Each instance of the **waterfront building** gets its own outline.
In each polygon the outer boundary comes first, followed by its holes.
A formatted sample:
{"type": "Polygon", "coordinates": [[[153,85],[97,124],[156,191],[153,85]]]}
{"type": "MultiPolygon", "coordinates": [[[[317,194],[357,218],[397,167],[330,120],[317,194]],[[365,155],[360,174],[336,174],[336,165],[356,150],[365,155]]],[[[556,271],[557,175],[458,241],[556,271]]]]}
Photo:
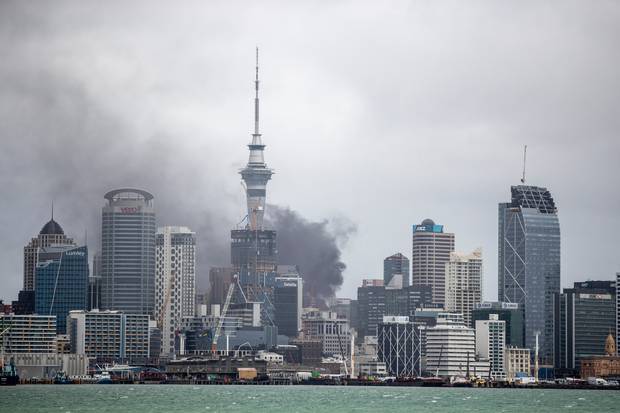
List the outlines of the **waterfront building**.
{"type": "Polygon", "coordinates": [[[609,378],[617,379],[620,375],[620,360],[615,343],[617,343],[612,334],[608,334],[604,344],[604,355],[598,356],[585,357],[581,360],[580,369],[581,378],[586,379],[590,377],[609,378]]]}
{"type": "Polygon", "coordinates": [[[531,358],[530,349],[508,346],[505,350],[504,364],[506,375],[506,380],[513,383],[516,377],[531,377],[531,358]]]}
{"type": "Polygon", "coordinates": [[[549,191],[542,187],[520,185],[511,187],[511,202],[499,204],[498,247],[498,300],[519,304],[524,311],[525,333],[525,347],[535,348],[536,334],[539,331],[539,355],[543,364],[553,363],[553,336],[554,332],[553,309],[554,294],[560,293],[560,228],[556,205],[549,191]]]}
{"type": "Polygon", "coordinates": [[[463,316],[459,314],[449,313],[440,313],[437,319],[437,324],[433,327],[426,328],[426,372],[442,377],[467,377],[473,375],[487,378],[489,374],[489,360],[476,360],[476,342],[474,329],[465,326],[463,316]]]}
{"type": "Polygon", "coordinates": [[[153,314],[155,303],[155,236],[156,232],[155,213],[153,205],[153,195],[143,190],[124,188],[114,190],[105,194],[106,204],[102,209],[101,300],[101,308],[105,310],[116,310],[129,314],[153,314]]]}
{"type": "Polygon", "coordinates": [[[0,327],[9,328],[0,338],[4,353],[56,353],[57,349],[57,319],[55,315],[20,315],[10,314],[8,315],[0,314],[0,327]]]}
{"type": "Polygon", "coordinates": [[[175,336],[182,326],[183,318],[193,316],[195,312],[196,266],[196,234],[186,227],[177,227],[167,226],[158,229],[156,236],[156,295],[155,318],[162,333],[162,342],[161,347],[162,355],[171,356],[175,355],[175,336]]]}
{"type": "Polygon", "coordinates": [[[488,302],[476,303],[472,312],[472,324],[479,320],[488,320],[490,314],[497,314],[500,320],[504,321],[506,325],[506,345],[516,347],[524,347],[524,329],[523,312],[518,303],[494,302],[488,302]]]}
{"type": "Polygon", "coordinates": [[[426,219],[419,225],[413,225],[412,248],[411,269],[412,285],[427,285],[431,287],[433,292],[433,304],[440,306],[445,306],[445,266],[449,261],[450,255],[455,249],[455,237],[453,233],[445,233],[443,225],[437,225],[432,219],[426,219]]]}
{"type": "Polygon", "coordinates": [[[336,313],[325,311],[312,311],[305,313],[302,317],[302,329],[305,337],[311,340],[320,340],[322,344],[322,353],[327,356],[340,355],[346,358],[350,353],[351,332],[350,331],[348,320],[338,317],[336,313]]]}
{"type": "Polygon", "coordinates": [[[383,274],[384,285],[388,286],[391,282],[394,276],[399,276],[401,283],[400,281],[401,288],[410,286],[409,266],[410,267],[409,259],[401,253],[397,253],[384,259],[384,276],[383,274]]]}
{"type": "Polygon", "coordinates": [[[490,362],[490,377],[495,380],[503,380],[506,378],[505,365],[505,336],[506,326],[505,321],[499,319],[498,314],[491,314],[488,320],[476,320],[475,325],[476,349],[477,356],[490,362]]]}
{"type": "Polygon", "coordinates": [[[385,363],[388,374],[397,377],[415,377],[420,376],[422,372],[421,368],[420,337],[418,330],[415,324],[411,322],[408,316],[384,316],[382,321],[378,326],[377,351],[378,361],[385,363]]]}
{"type": "Polygon", "coordinates": [[[86,246],[78,247],[70,245],[47,246],[39,249],[35,280],[35,313],[46,315],[55,315],[57,319],[57,333],[66,334],[66,322],[67,316],[71,310],[83,310],[87,309],[89,269],[88,256],[88,250],[86,246]]]}
{"type": "Polygon", "coordinates": [[[71,344],[71,352],[77,354],[85,354],[90,358],[95,359],[99,362],[117,362],[144,363],[149,357],[150,334],[149,321],[149,314],[126,314],[119,311],[105,310],[107,311],[92,310],[94,311],[71,311],[68,316],[67,329],[71,344]]]}
{"type": "Polygon", "coordinates": [[[463,254],[452,252],[448,263],[446,263],[445,270],[446,277],[445,282],[445,305],[446,311],[463,314],[466,326],[473,326],[471,313],[475,305],[481,302],[482,296],[482,253],[480,248],[469,254],[463,254]]]}
{"type": "Polygon", "coordinates": [[[289,268],[289,271],[283,271],[283,266],[278,266],[279,274],[275,279],[274,298],[274,322],[278,329],[278,333],[290,337],[296,337],[301,329],[301,319],[303,304],[303,281],[295,267],[289,268]]]}
{"type": "Polygon", "coordinates": [[[563,371],[572,377],[579,371],[581,359],[588,357],[602,355],[604,350],[601,345],[610,332],[614,331],[616,323],[616,286],[614,281],[587,281],[583,282],[575,282],[573,288],[565,288],[562,294],[555,294],[555,301],[554,315],[555,323],[555,368],[563,371]]]}
{"type": "Polygon", "coordinates": [[[3,355],[6,360],[12,360],[20,377],[21,380],[38,379],[44,379],[53,380],[58,372],[64,372],[67,377],[76,376],[85,376],[88,374],[89,358],[83,354],[40,353],[12,353],[3,355]]]}
{"type": "Polygon", "coordinates": [[[31,291],[35,290],[35,275],[38,259],[39,249],[53,245],[64,245],[75,246],[73,239],[66,236],[61,226],[54,219],[52,209],[52,216],[50,221],[45,224],[37,236],[30,241],[24,248],[24,263],[23,286],[23,291],[31,291]]]}

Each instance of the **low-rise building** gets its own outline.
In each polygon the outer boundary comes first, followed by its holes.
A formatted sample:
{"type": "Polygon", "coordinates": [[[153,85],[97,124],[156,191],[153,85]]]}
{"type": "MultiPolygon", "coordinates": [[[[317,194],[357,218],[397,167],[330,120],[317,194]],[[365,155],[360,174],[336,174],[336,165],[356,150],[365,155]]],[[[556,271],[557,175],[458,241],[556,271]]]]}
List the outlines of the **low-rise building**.
{"type": "Polygon", "coordinates": [[[0,314],[0,326],[8,329],[1,337],[5,353],[57,353],[56,315],[30,315],[0,314]]]}
{"type": "Polygon", "coordinates": [[[489,360],[476,360],[476,346],[474,329],[465,326],[463,316],[455,313],[442,313],[438,315],[436,326],[426,328],[426,342],[427,372],[442,377],[465,377],[469,376],[488,377],[489,373],[489,360]]]}
{"type": "Polygon", "coordinates": [[[132,363],[138,363],[143,362],[149,358],[150,335],[149,322],[149,316],[140,314],[127,314],[117,311],[73,311],[69,312],[67,327],[70,340],[72,354],[84,354],[100,362],[126,361],[132,363]]]}
{"type": "Polygon", "coordinates": [[[87,374],[88,370],[89,361],[88,357],[83,354],[68,354],[46,353],[17,353],[13,354],[5,354],[5,360],[12,360],[21,379],[29,380],[34,378],[43,379],[53,379],[58,372],[63,372],[68,376],[82,376],[87,374]]]}
{"type": "Polygon", "coordinates": [[[324,355],[340,355],[344,357],[350,354],[351,331],[350,333],[348,320],[341,318],[334,312],[318,311],[311,311],[304,314],[302,318],[302,328],[305,338],[321,340],[322,346],[322,351],[324,355]]]}
{"type": "Polygon", "coordinates": [[[506,381],[513,382],[515,378],[525,376],[530,377],[531,373],[531,353],[529,348],[507,347],[505,351],[504,363],[506,375],[506,381]]]}
{"type": "Polygon", "coordinates": [[[377,338],[378,346],[378,361],[385,363],[388,374],[398,377],[416,377],[421,375],[420,336],[417,327],[410,321],[408,316],[383,316],[383,322],[378,325],[378,334],[377,338]]]}

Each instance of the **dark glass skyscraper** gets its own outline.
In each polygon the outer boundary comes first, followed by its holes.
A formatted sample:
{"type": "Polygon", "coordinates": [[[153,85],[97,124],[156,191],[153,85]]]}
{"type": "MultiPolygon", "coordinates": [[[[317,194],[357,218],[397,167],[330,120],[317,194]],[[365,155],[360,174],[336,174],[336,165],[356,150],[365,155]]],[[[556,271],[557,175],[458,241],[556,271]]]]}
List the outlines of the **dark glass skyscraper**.
{"type": "Polygon", "coordinates": [[[400,253],[397,253],[384,259],[384,285],[388,286],[394,275],[402,275],[402,287],[407,287],[410,285],[409,268],[410,263],[407,257],[400,253]]]}
{"type": "Polygon", "coordinates": [[[556,205],[549,191],[542,187],[520,185],[511,187],[511,203],[499,203],[498,248],[498,300],[518,304],[524,309],[525,333],[525,346],[533,350],[535,346],[537,331],[539,335],[539,355],[543,363],[553,363],[553,306],[554,294],[560,293],[560,229],[556,205]]]}
{"type": "Polygon", "coordinates": [[[614,281],[587,281],[574,283],[574,287],[569,289],[565,288],[562,294],[555,294],[555,368],[563,370],[570,375],[577,374],[582,358],[605,355],[603,343],[610,332],[614,330],[616,321],[616,287],[614,281]]]}
{"type": "Polygon", "coordinates": [[[57,320],[57,333],[66,334],[66,320],[70,310],[87,310],[89,268],[87,247],[63,246],[46,246],[40,249],[35,278],[35,312],[40,315],[55,315],[57,320]]]}
{"type": "Polygon", "coordinates": [[[102,210],[101,300],[101,309],[119,310],[125,313],[136,314],[153,314],[155,295],[155,245],[156,225],[152,194],[138,189],[118,189],[108,192],[105,196],[107,203],[102,210]]]}

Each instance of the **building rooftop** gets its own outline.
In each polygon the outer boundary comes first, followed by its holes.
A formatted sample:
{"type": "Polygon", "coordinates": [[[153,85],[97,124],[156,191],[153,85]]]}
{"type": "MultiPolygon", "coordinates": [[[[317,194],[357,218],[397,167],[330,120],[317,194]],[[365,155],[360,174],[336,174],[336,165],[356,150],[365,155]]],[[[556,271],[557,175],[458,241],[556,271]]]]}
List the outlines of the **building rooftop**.
{"type": "Polygon", "coordinates": [[[552,214],[557,212],[557,209],[555,205],[554,200],[547,188],[533,186],[520,185],[511,187],[511,193],[512,197],[511,202],[511,206],[516,207],[529,208],[538,209],[540,213],[552,214]]]}
{"type": "Polygon", "coordinates": [[[42,235],[64,235],[64,232],[61,226],[52,218],[52,219],[45,224],[41,230],[39,234],[42,235]]]}

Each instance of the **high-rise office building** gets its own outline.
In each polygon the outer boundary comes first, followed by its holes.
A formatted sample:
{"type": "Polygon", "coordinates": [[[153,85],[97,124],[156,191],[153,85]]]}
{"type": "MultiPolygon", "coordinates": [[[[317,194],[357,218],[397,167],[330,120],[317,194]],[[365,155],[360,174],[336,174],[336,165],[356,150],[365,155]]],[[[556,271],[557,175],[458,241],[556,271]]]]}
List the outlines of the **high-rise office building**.
{"type": "Polygon", "coordinates": [[[384,285],[388,286],[392,280],[394,276],[400,277],[402,287],[406,287],[410,285],[409,266],[410,266],[409,259],[401,253],[397,253],[384,259],[384,285]]]}
{"type": "Polygon", "coordinates": [[[410,321],[409,316],[384,316],[382,321],[378,326],[377,353],[379,361],[385,363],[389,375],[397,377],[417,377],[422,374],[421,365],[421,355],[420,348],[421,344],[419,331],[416,325],[410,321]]]}
{"type": "Polygon", "coordinates": [[[455,251],[455,237],[453,233],[445,233],[442,225],[436,225],[432,219],[426,219],[419,225],[413,225],[412,248],[411,269],[412,285],[430,285],[433,291],[433,303],[441,306],[445,306],[445,266],[450,258],[450,253],[455,251]]]}
{"type": "Polygon", "coordinates": [[[362,286],[358,288],[357,292],[358,304],[358,321],[359,327],[358,336],[360,339],[366,336],[377,336],[377,326],[382,320],[385,313],[385,288],[382,280],[363,280],[362,286]]]}
{"type": "Polygon", "coordinates": [[[454,252],[450,254],[450,259],[445,268],[446,277],[445,284],[445,305],[446,311],[459,313],[463,314],[466,325],[473,327],[471,314],[475,304],[481,303],[482,295],[482,253],[480,248],[469,254],[462,254],[454,252]]]}
{"type": "Polygon", "coordinates": [[[78,247],[66,245],[54,245],[40,248],[35,278],[35,313],[42,315],[55,315],[57,319],[57,328],[58,334],[66,334],[66,320],[70,310],[86,310],[88,303],[88,286],[89,272],[88,251],[86,246],[78,247]]]}
{"type": "Polygon", "coordinates": [[[554,294],[560,293],[560,227],[555,203],[549,191],[545,188],[533,186],[520,185],[511,187],[511,202],[499,204],[498,247],[498,300],[518,304],[524,309],[525,333],[525,347],[535,349],[537,332],[539,335],[539,356],[544,364],[553,364],[553,308],[554,294]]]}
{"type": "Polygon", "coordinates": [[[490,314],[498,314],[499,320],[503,320],[506,324],[506,345],[519,348],[524,347],[524,329],[523,312],[517,303],[493,302],[483,302],[475,305],[472,314],[472,324],[479,320],[488,320],[490,314]]]}
{"type": "Polygon", "coordinates": [[[102,209],[101,302],[101,309],[116,310],[132,314],[153,314],[155,301],[155,242],[156,226],[152,195],[144,190],[123,188],[111,191],[105,195],[107,203],[102,209]]]}
{"type": "Polygon", "coordinates": [[[195,312],[196,258],[196,234],[186,227],[177,227],[167,226],[158,229],[156,235],[156,259],[155,318],[162,333],[162,340],[161,347],[162,355],[171,356],[175,355],[175,340],[176,332],[180,330],[182,326],[183,318],[193,316],[195,312]]]}
{"type": "Polygon", "coordinates": [[[275,312],[274,322],[278,329],[278,333],[290,337],[297,337],[298,333],[301,329],[301,320],[303,304],[303,281],[295,266],[278,266],[278,276],[275,281],[274,296],[274,304],[275,312]]]}
{"type": "Polygon", "coordinates": [[[61,226],[54,220],[52,210],[52,217],[50,221],[45,224],[37,236],[30,241],[24,248],[24,263],[23,286],[23,290],[32,292],[35,288],[35,275],[38,258],[39,249],[45,247],[52,245],[75,245],[72,239],[66,236],[61,226]]]}
{"type": "Polygon", "coordinates": [[[565,288],[562,294],[555,294],[555,306],[554,311],[555,325],[555,361],[554,366],[570,376],[579,372],[581,359],[604,354],[604,348],[600,343],[604,343],[609,333],[615,329],[616,321],[616,286],[614,281],[586,281],[574,283],[573,288],[565,288]]]}
{"type": "Polygon", "coordinates": [[[490,366],[490,375],[492,379],[498,380],[502,380],[506,378],[505,366],[506,330],[506,325],[505,321],[499,319],[498,314],[490,314],[488,320],[478,320],[475,322],[476,344],[476,351],[478,356],[483,359],[489,360],[490,366]]]}

